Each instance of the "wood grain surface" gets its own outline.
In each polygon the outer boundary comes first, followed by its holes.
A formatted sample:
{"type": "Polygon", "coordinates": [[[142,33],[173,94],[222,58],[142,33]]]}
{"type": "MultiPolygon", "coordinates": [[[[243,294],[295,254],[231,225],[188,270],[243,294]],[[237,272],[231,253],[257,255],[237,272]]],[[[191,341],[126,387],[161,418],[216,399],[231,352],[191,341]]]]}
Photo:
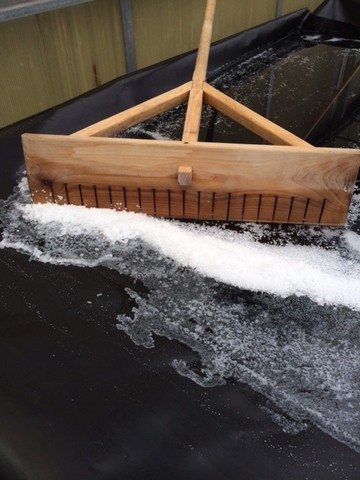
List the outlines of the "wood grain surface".
{"type": "Polygon", "coordinates": [[[119,208],[167,217],[221,220],[344,225],[360,164],[359,154],[356,150],[306,147],[206,143],[198,142],[185,144],[181,142],[49,135],[23,134],[23,143],[30,188],[34,202],[70,203],[92,207],[119,208]],[[178,185],[178,167],[192,167],[192,183],[189,187],[178,185]],[[115,195],[121,200],[115,202],[115,195]]]}

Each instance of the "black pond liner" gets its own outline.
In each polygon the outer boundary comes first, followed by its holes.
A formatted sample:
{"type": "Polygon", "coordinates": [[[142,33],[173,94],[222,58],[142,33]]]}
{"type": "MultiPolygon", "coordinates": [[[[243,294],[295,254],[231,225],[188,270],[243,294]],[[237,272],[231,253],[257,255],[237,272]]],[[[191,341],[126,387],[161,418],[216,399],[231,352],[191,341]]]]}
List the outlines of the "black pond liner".
{"type": "MultiPolygon", "coordinates": [[[[360,27],[360,19],[359,0],[326,0],[314,11],[315,17],[320,17],[320,22],[322,18],[327,20],[329,19],[334,21],[344,23],[343,27],[351,28],[351,26],[355,26],[360,27]]],[[[338,22],[338,27],[340,24],[338,22]]]]}
{"type": "MultiPolygon", "coordinates": [[[[360,470],[358,392],[341,390],[358,384],[359,313],[344,306],[321,306],[305,297],[280,298],[242,290],[222,284],[181,267],[135,239],[124,246],[99,237],[63,238],[55,229],[47,230],[22,220],[13,202],[27,202],[23,189],[10,196],[24,168],[19,134],[29,132],[67,134],[187,81],[191,75],[194,52],[119,79],[78,98],[0,131],[0,183],[3,230],[9,239],[23,243],[17,249],[0,249],[1,306],[0,319],[2,343],[0,351],[0,479],[203,479],[358,479],[360,470]],[[30,261],[23,249],[38,250],[67,265],[30,261]],[[313,401],[326,420],[317,420],[309,412],[313,401]],[[346,394],[355,396],[353,415],[349,399],[346,394]],[[331,381],[338,381],[339,395],[335,394],[331,381]],[[287,396],[298,400],[289,404],[287,396]]],[[[360,29],[349,26],[347,37],[342,24],[312,16],[303,10],[219,42],[212,48],[208,81],[303,137],[315,121],[318,112],[359,61],[360,29]],[[314,90],[313,66],[323,61],[314,90]],[[301,71],[301,89],[295,89],[301,71]],[[336,63],[336,69],[329,75],[331,64],[336,63]]],[[[359,147],[359,90],[354,79],[313,131],[311,141],[319,145],[359,147]]],[[[263,243],[310,245],[322,246],[330,253],[338,249],[346,261],[355,261],[344,244],[344,230],[316,229],[246,226],[227,227],[246,232],[263,243]]],[[[201,133],[203,141],[259,141],[208,109],[204,115],[201,133]]],[[[129,134],[176,137],[182,109],[142,125],[129,134]]],[[[347,232],[356,234],[360,228],[355,207],[347,232]]]]}

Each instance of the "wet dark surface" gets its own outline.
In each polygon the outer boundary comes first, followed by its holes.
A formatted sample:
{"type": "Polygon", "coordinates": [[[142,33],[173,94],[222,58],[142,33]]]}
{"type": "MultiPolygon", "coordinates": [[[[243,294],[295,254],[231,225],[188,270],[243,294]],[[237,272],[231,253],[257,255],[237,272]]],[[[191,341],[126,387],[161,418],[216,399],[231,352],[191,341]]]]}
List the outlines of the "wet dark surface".
{"type": "Polygon", "coordinates": [[[338,22],[348,26],[354,25],[360,26],[359,0],[327,0],[316,9],[314,13],[319,16],[323,18],[333,19],[338,22]]]}
{"type": "MultiPolygon", "coordinates": [[[[335,135],[347,125],[347,131],[356,129],[357,112],[360,107],[360,42],[345,42],[338,38],[327,39],[318,35],[308,35],[290,37],[279,49],[276,45],[260,52],[255,56],[213,79],[211,83],[222,92],[291,132],[315,145],[322,146],[332,146],[330,136],[335,135]]],[[[263,143],[262,139],[226,117],[209,106],[204,106],[199,140],[229,143],[263,143]]],[[[181,139],[186,107],[181,105],[175,109],[136,126],[119,135],[135,138],[148,138],[181,139]]],[[[348,146],[348,142],[339,140],[338,145],[344,147],[348,146]]],[[[351,145],[356,146],[356,133],[351,145]]]]}
{"type": "MultiPolygon", "coordinates": [[[[264,479],[359,480],[360,453],[301,418],[293,418],[272,399],[243,382],[227,376],[226,384],[205,387],[178,373],[184,363],[197,373],[201,370],[200,356],[195,344],[169,331],[160,331],[162,318],[176,326],[176,307],[192,331],[205,317],[201,309],[213,308],[221,317],[237,308],[246,308],[245,321],[255,320],[264,321],[263,333],[275,332],[278,339],[288,343],[293,331],[324,341],[323,345],[350,340],[358,346],[358,315],[345,308],[338,315],[309,301],[281,300],[228,287],[178,268],[165,258],[160,259],[144,245],[135,243],[120,257],[128,272],[109,264],[91,268],[40,263],[12,249],[0,250],[0,335],[1,339],[0,360],[0,479],[186,479],[264,479]],[[136,315],[141,327],[129,333],[140,344],[154,339],[155,347],[150,349],[134,343],[116,324],[123,321],[123,331],[136,315]],[[187,309],[194,299],[198,302],[192,317],[187,309]],[[177,372],[173,367],[173,359],[181,360],[177,372]]],[[[322,42],[320,38],[294,35],[277,46],[211,80],[218,88],[300,136],[304,136],[347,78],[356,67],[360,52],[356,43],[322,42]]],[[[106,96],[114,85],[0,132],[2,216],[11,210],[11,193],[23,169],[19,135],[26,131],[53,131],[61,133],[81,128],[86,109],[106,96]]],[[[358,112],[360,74],[354,76],[308,139],[322,145],[359,147],[358,112]]],[[[202,139],[257,143],[257,139],[207,108],[203,123],[202,139]]],[[[175,113],[160,123],[156,121],[142,125],[136,134],[176,138],[181,128],[182,114],[175,113]]],[[[94,257],[94,243],[87,240],[81,245],[67,245],[68,251],[90,258],[94,257]]],[[[51,255],[60,254],[56,249],[56,235],[47,238],[35,233],[27,243],[45,241],[39,247],[46,251],[46,240],[55,247],[51,255]]],[[[263,237],[266,243],[278,235],[276,230],[263,237]]],[[[351,227],[357,233],[360,227],[356,218],[351,227]]],[[[310,240],[322,243],[321,233],[310,240]]],[[[291,233],[301,243],[299,232],[291,233]]],[[[135,76],[127,83],[137,85],[135,76]]],[[[338,242],[336,235],[330,243],[338,242]]]]}

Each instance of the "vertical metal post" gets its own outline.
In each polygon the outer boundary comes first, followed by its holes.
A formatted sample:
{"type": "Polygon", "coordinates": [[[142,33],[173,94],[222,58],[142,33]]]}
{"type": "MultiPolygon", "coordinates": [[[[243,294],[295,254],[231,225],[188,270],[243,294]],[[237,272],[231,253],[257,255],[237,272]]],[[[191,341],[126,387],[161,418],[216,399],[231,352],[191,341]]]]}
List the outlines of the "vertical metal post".
{"type": "Polygon", "coordinates": [[[282,15],[283,5],[283,0],[277,0],[276,17],[277,18],[281,16],[282,15]]]}
{"type": "Polygon", "coordinates": [[[136,55],[134,38],[133,25],[132,15],[131,0],[120,0],[121,22],[122,26],[125,55],[126,65],[128,73],[136,70],[136,55]]]}

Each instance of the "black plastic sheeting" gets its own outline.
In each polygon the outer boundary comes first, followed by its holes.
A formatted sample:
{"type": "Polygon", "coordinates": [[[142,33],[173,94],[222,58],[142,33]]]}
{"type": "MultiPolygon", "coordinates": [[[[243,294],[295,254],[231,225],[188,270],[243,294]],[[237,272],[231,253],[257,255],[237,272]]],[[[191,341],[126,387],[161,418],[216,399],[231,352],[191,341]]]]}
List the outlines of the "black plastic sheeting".
{"type": "MultiPolygon", "coordinates": [[[[160,337],[156,337],[156,348],[149,350],[137,346],[124,334],[116,330],[115,319],[119,312],[130,313],[133,306],[131,299],[125,292],[128,286],[138,290],[144,288],[134,279],[103,267],[85,268],[29,262],[28,257],[14,250],[0,250],[1,303],[0,308],[0,476],[1,480],[142,479],[260,479],[359,480],[360,455],[313,426],[294,435],[285,432],[267,413],[268,401],[246,385],[233,382],[211,388],[204,388],[177,374],[170,364],[175,356],[190,362],[196,361],[196,354],[183,344],[160,337]],[[103,297],[97,297],[98,292],[107,292],[103,297]]],[[[0,131],[0,185],[4,208],[23,168],[20,134],[24,132],[69,133],[187,81],[191,75],[194,58],[193,53],[119,79],[72,101],[0,131]]],[[[316,34],[316,21],[305,9],[296,13],[220,42],[213,46],[209,68],[210,79],[244,59],[250,58],[264,45],[277,44],[280,52],[283,41],[298,34],[304,24],[305,31],[316,34]]],[[[336,33],[339,24],[321,20],[321,28],[330,33],[332,25],[336,33]]]]}
{"type": "Polygon", "coordinates": [[[346,23],[346,24],[360,26],[360,4],[359,0],[327,0],[315,10],[314,14],[321,17],[346,23]]]}

